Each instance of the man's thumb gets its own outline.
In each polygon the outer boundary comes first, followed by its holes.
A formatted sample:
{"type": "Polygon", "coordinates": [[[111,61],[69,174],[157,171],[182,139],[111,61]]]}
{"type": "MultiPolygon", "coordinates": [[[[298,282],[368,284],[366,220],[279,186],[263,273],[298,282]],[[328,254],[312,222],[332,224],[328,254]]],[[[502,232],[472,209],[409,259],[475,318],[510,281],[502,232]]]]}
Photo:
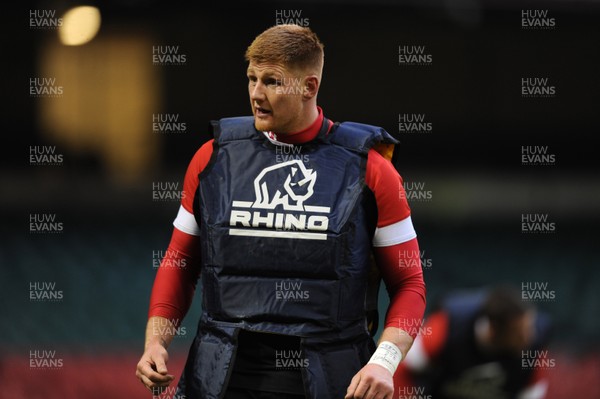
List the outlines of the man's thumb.
{"type": "Polygon", "coordinates": [[[166,375],[168,371],[163,356],[159,355],[153,359],[155,363],[156,371],[161,374],[166,375]]]}

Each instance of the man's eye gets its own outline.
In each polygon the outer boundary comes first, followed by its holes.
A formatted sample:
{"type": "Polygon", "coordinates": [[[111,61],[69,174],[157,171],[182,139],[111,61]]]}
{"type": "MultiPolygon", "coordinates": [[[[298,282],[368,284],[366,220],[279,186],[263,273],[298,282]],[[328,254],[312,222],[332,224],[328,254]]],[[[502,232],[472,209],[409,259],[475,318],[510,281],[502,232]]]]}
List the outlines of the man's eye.
{"type": "Polygon", "coordinates": [[[250,82],[251,82],[255,83],[257,80],[258,79],[254,76],[249,76],[248,78],[250,82]]]}
{"type": "Polygon", "coordinates": [[[282,82],[276,79],[270,78],[265,80],[265,85],[272,86],[270,85],[280,86],[282,82]]]}

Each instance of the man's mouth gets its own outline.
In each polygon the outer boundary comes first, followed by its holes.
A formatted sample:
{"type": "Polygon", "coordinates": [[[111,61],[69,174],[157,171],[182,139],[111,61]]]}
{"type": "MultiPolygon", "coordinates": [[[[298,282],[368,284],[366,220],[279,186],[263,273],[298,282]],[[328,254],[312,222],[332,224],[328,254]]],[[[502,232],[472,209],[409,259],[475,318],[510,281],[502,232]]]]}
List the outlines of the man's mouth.
{"type": "Polygon", "coordinates": [[[263,107],[255,106],[255,112],[257,117],[265,117],[269,115],[271,115],[272,111],[264,108],[263,107]]]}

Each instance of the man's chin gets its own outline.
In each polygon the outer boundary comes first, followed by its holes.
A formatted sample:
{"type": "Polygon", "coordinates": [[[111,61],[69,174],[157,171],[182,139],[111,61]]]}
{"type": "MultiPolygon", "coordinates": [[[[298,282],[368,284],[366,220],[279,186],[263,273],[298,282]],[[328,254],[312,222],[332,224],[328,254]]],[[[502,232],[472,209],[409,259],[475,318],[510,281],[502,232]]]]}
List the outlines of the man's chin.
{"type": "Polygon", "coordinates": [[[256,129],[260,131],[274,131],[273,124],[269,121],[262,120],[258,118],[254,117],[254,124],[256,129]]]}

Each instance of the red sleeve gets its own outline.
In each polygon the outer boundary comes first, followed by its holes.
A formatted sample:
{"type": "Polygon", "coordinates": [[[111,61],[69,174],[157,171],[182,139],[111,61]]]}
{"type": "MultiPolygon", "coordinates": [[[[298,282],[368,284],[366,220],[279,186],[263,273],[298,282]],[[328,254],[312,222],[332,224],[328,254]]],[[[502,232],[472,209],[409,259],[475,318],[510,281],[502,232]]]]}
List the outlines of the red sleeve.
{"type": "Polygon", "coordinates": [[[406,331],[414,339],[418,333],[421,324],[426,302],[425,297],[426,290],[422,272],[419,247],[410,218],[410,209],[406,199],[402,179],[392,164],[375,150],[369,150],[365,180],[375,197],[378,213],[377,231],[373,249],[376,262],[381,272],[390,297],[390,305],[386,316],[385,327],[392,326],[406,331]]]}
{"type": "Polygon", "coordinates": [[[426,290],[422,272],[418,242],[416,238],[409,241],[390,246],[374,248],[375,259],[387,288],[390,298],[390,304],[386,316],[385,327],[395,327],[404,330],[414,339],[419,332],[426,303],[425,296],[426,290]]]}
{"type": "Polygon", "coordinates": [[[192,231],[197,230],[197,225],[192,216],[193,212],[193,203],[199,182],[198,175],[207,165],[212,154],[213,140],[209,140],[197,151],[189,165],[184,179],[183,192],[181,206],[188,214],[183,216],[181,209],[174,224],[181,228],[174,228],[171,241],[158,269],[155,279],[150,300],[149,317],[156,316],[164,317],[179,325],[189,309],[200,273],[200,249],[199,236],[186,233],[181,230],[192,231]]]}
{"type": "Polygon", "coordinates": [[[368,154],[365,180],[367,185],[375,195],[378,211],[378,218],[377,227],[384,227],[400,221],[410,216],[410,209],[404,193],[403,183],[402,179],[390,161],[386,160],[383,156],[376,151],[371,149],[368,154]]]}
{"type": "Polygon", "coordinates": [[[200,274],[199,237],[182,232],[175,228],[169,246],[157,272],[154,283],[150,300],[150,305],[148,317],[159,316],[169,319],[179,326],[190,307],[198,278],[200,274]]]}
{"type": "Polygon", "coordinates": [[[207,165],[212,155],[214,139],[211,139],[202,145],[200,149],[196,152],[189,165],[184,178],[183,190],[184,194],[182,198],[181,204],[188,212],[193,213],[193,202],[199,183],[198,175],[207,165]]]}

